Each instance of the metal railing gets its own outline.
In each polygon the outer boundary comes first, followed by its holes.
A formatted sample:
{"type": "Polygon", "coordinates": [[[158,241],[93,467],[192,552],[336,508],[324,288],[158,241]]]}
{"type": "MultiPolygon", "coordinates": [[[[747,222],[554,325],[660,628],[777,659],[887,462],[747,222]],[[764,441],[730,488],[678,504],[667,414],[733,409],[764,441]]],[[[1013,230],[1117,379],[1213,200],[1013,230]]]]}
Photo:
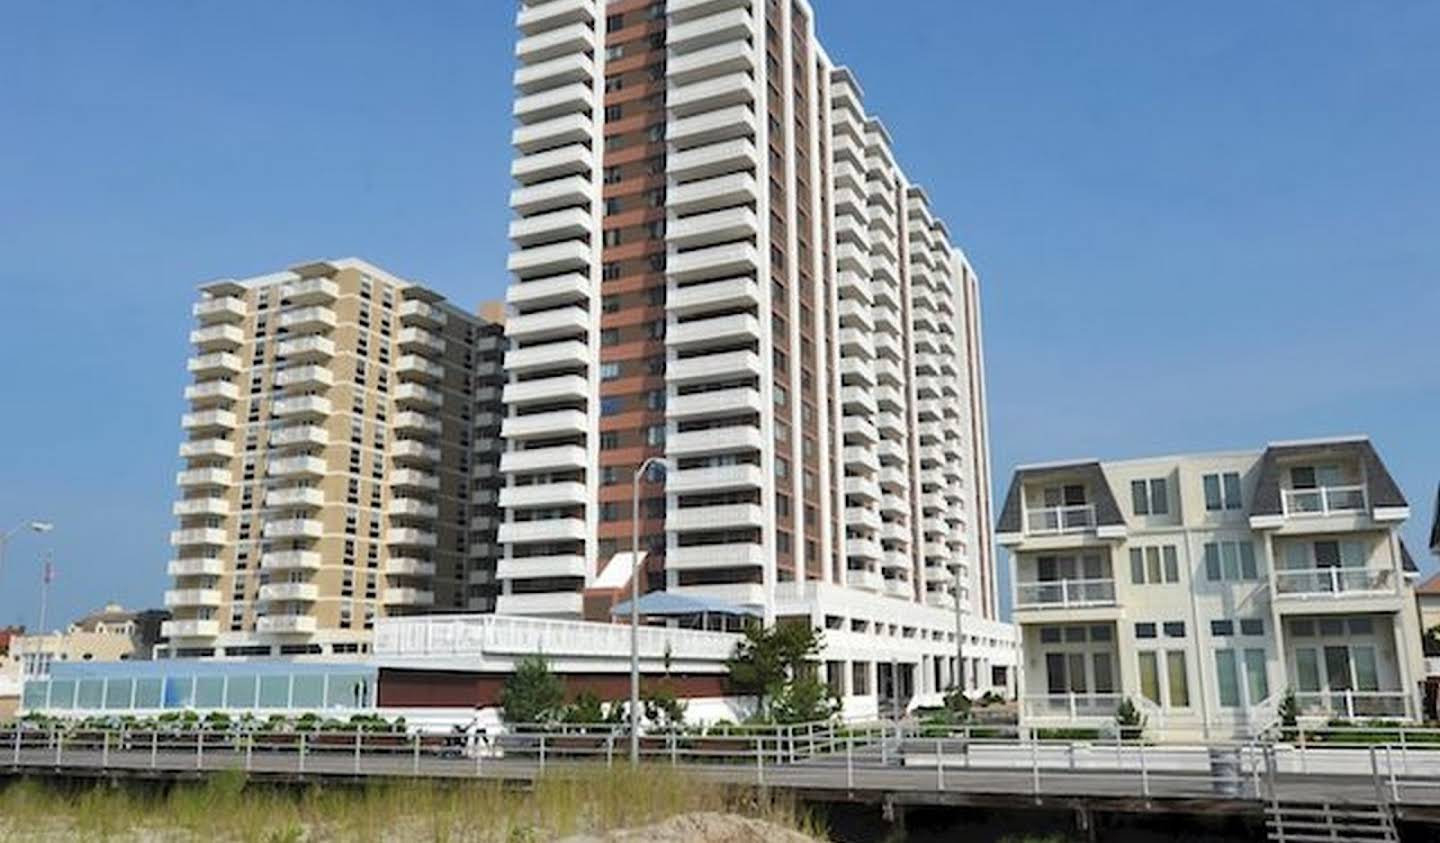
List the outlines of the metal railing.
{"type": "Polygon", "coordinates": [[[1063,717],[1077,722],[1082,718],[1108,718],[1112,723],[1118,707],[1126,696],[1118,693],[1076,693],[1027,695],[1021,698],[1023,716],[1029,718],[1048,718],[1063,717]]]}
{"type": "Polygon", "coordinates": [[[1389,569],[1328,567],[1300,570],[1276,570],[1276,591],[1279,596],[1320,594],[1363,595],[1392,593],[1396,591],[1396,580],[1389,569]]]}
{"type": "Polygon", "coordinates": [[[1032,508],[1026,509],[1026,533],[1034,535],[1058,534],[1094,530],[1096,521],[1094,505],[1072,505],[1032,508]]]}
{"type": "Polygon", "coordinates": [[[1116,605],[1115,581],[1111,579],[1072,579],[1066,580],[1021,582],[1016,585],[1016,609],[1073,608],[1116,605]]]}
{"type": "Polygon", "coordinates": [[[1362,484],[1327,486],[1310,489],[1283,489],[1282,498],[1284,513],[1287,517],[1322,517],[1340,513],[1362,512],[1366,509],[1366,487],[1362,484]]]}
{"type": "Polygon", "coordinates": [[[1362,718],[1404,718],[1410,715],[1411,696],[1403,691],[1373,691],[1335,690],[1331,691],[1296,693],[1296,700],[1302,715],[1332,717],[1349,719],[1362,718]]]}

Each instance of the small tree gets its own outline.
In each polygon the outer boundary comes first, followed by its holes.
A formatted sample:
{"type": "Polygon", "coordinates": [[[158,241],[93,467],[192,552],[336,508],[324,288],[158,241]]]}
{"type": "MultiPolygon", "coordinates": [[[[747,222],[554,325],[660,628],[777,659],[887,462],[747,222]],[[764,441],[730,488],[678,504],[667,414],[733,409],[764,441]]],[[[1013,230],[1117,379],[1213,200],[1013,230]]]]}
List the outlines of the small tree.
{"type": "Polygon", "coordinates": [[[1427,629],[1423,637],[1423,642],[1424,654],[1428,657],[1440,656],[1440,623],[1427,629]]]}
{"type": "Polygon", "coordinates": [[[1146,718],[1128,697],[1123,699],[1117,708],[1115,719],[1121,738],[1129,740],[1138,739],[1143,733],[1146,723],[1146,718]]]}
{"type": "Polygon", "coordinates": [[[784,684],[774,698],[771,705],[771,713],[775,723],[788,724],[827,721],[838,715],[841,705],[839,698],[829,686],[812,675],[805,675],[784,684]]]}
{"type": "Polygon", "coordinates": [[[504,685],[501,695],[502,716],[508,724],[527,724],[546,723],[560,716],[564,702],[564,687],[560,679],[553,674],[543,656],[529,655],[522,659],[504,685]]]}
{"type": "Polygon", "coordinates": [[[1298,727],[1299,707],[1297,698],[1293,689],[1287,689],[1279,704],[1277,712],[1279,716],[1281,725],[1281,740],[1289,742],[1295,740],[1298,733],[1298,727]]]}
{"type": "Polygon", "coordinates": [[[684,726],[688,708],[687,704],[679,699],[676,693],[665,681],[646,695],[642,702],[644,719],[661,730],[675,730],[684,726]]]}
{"type": "MultiPolygon", "coordinates": [[[[757,697],[757,715],[762,719],[770,719],[772,701],[783,693],[791,683],[813,674],[823,642],[822,634],[807,624],[797,623],[782,623],[768,628],[752,620],[745,628],[744,637],[727,663],[734,687],[757,697]]],[[[813,695],[813,689],[804,693],[813,695]]]]}

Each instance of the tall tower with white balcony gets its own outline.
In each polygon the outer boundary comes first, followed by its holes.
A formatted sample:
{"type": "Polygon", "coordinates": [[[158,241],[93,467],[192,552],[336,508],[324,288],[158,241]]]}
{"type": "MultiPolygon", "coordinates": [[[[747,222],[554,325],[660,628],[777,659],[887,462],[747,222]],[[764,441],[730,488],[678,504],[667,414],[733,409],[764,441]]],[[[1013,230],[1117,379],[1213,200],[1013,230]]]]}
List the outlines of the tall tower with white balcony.
{"type": "MultiPolygon", "coordinates": [[[[508,338],[498,612],[604,619],[614,594],[637,565],[646,587],[755,608],[767,618],[826,614],[824,595],[841,594],[860,613],[880,617],[902,606],[922,617],[953,655],[957,616],[995,617],[988,467],[976,276],[921,192],[899,168],[888,131],[865,111],[858,82],[820,48],[809,3],[798,0],[527,0],[519,7],[515,109],[508,338]],[[663,458],[669,466],[642,479],[638,512],[631,503],[633,473],[648,458],[663,458]],[[631,536],[638,529],[642,557],[630,557],[631,536]]],[[[935,655],[933,676],[952,670],[950,657],[935,655]]]]}
{"type": "Polygon", "coordinates": [[[173,656],[329,655],[366,652],[375,617],[468,607],[471,560],[468,552],[474,402],[471,379],[480,363],[481,322],[433,293],[356,259],[303,264],[268,276],[206,284],[194,311],[198,324],[190,337],[197,351],[187,365],[195,380],[186,390],[184,459],[169,572],[175,582],[165,599],[174,616],[164,629],[173,656]]]}

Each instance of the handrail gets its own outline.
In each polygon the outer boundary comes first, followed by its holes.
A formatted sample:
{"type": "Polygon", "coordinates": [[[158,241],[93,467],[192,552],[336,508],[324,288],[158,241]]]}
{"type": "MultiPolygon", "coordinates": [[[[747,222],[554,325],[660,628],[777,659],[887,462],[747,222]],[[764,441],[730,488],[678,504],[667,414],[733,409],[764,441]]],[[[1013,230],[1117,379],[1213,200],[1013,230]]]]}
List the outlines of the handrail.
{"type": "Polygon", "coordinates": [[[1115,580],[1111,578],[1087,579],[1037,580],[1016,583],[1016,608],[1063,608],[1114,605],[1116,601],[1115,580]]]}
{"type": "Polygon", "coordinates": [[[1365,484],[1347,484],[1304,489],[1285,489],[1282,494],[1283,513],[1287,517],[1323,517],[1338,513],[1363,512],[1367,507],[1367,490],[1365,484]]]}
{"type": "Polygon", "coordinates": [[[1031,535],[1045,535],[1092,530],[1096,525],[1096,511],[1093,505],[1084,504],[1080,505],[1032,507],[1025,510],[1025,532],[1031,535]]]}

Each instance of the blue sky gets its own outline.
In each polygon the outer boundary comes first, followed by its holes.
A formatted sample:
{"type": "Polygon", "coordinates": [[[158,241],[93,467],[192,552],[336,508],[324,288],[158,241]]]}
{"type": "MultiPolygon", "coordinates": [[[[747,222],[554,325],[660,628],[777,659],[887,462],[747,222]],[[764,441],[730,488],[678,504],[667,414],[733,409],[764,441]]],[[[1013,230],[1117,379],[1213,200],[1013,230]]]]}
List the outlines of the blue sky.
{"type": "MultiPolygon", "coordinates": [[[[870,109],[890,126],[904,169],[924,186],[982,276],[997,494],[1015,462],[1256,447],[1271,439],[1368,431],[1413,503],[1407,538],[1421,555],[1440,469],[1440,162],[1439,5],[1430,2],[1112,3],[817,0],[821,33],[832,56],[857,71],[870,109]]],[[[164,586],[190,302],[201,280],[258,273],[310,258],[357,254],[469,304],[503,291],[513,3],[499,2],[118,3],[74,1],[0,4],[0,459],[0,521],[45,515],[60,525],[48,539],[17,538],[0,575],[0,622],[37,618],[39,552],[53,548],[58,566],[51,619],[64,619],[108,598],[156,605],[164,586]]]]}

